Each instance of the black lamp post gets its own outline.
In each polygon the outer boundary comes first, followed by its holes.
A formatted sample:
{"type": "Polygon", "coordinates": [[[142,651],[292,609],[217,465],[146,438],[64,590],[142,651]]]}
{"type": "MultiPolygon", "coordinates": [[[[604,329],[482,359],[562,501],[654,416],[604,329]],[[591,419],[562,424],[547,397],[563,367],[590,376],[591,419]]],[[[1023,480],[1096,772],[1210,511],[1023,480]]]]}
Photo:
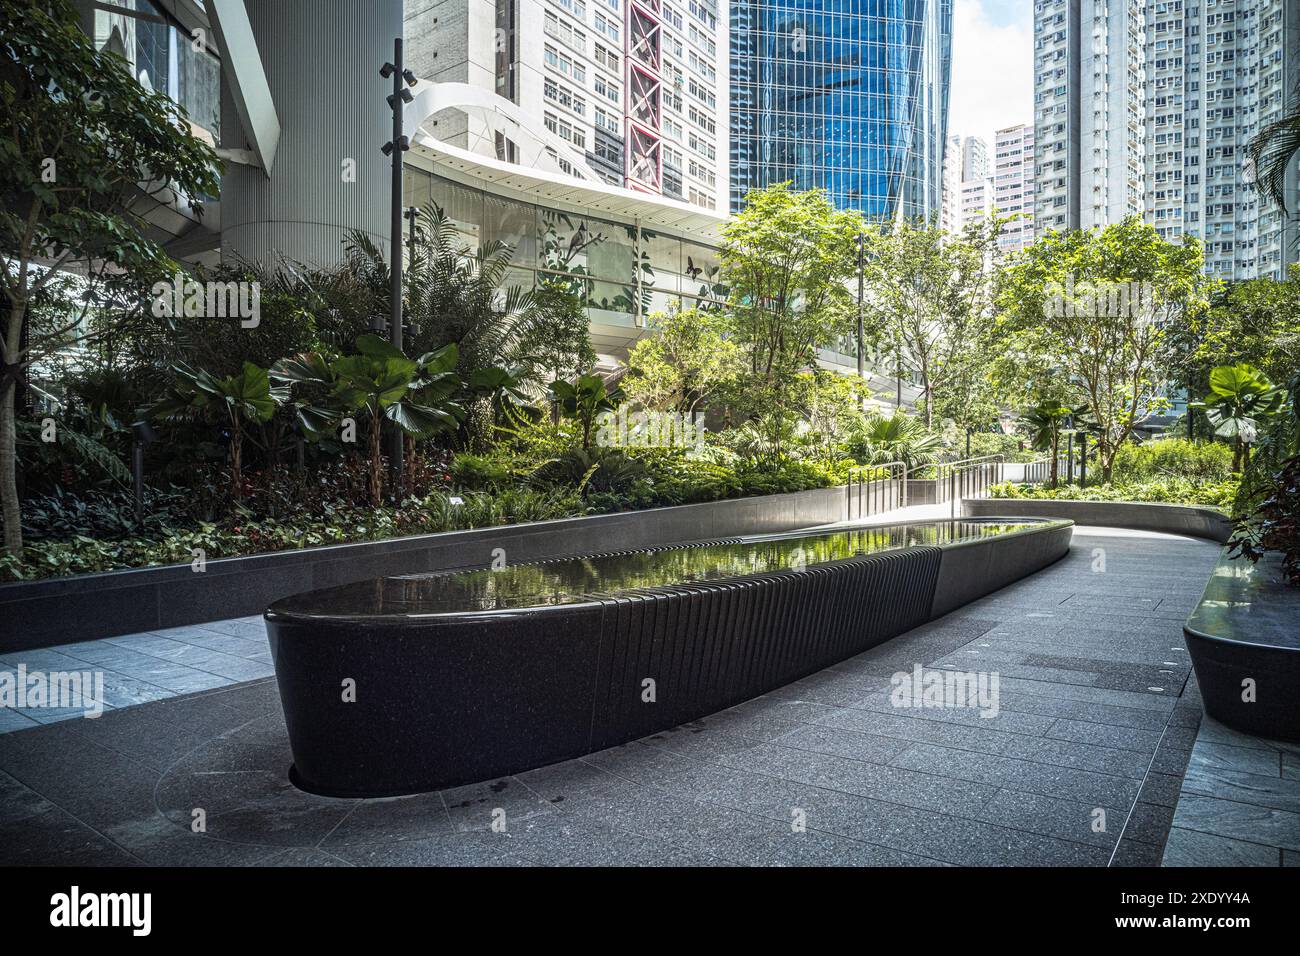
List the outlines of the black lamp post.
{"type": "MultiPolygon", "coordinates": [[[[403,153],[410,148],[409,139],[403,132],[403,107],[414,99],[409,88],[416,85],[417,79],[411,71],[403,67],[401,37],[394,40],[394,60],[384,64],[380,71],[381,77],[393,80],[393,91],[387,98],[393,117],[393,138],[381,147],[384,154],[391,157],[392,165],[390,251],[390,289],[391,311],[389,323],[389,336],[391,344],[398,350],[403,349],[402,294],[402,233],[403,153]]],[[[390,441],[390,463],[395,491],[399,500],[401,496],[402,461],[404,450],[401,429],[396,429],[390,441]]]]}
{"type": "Polygon", "coordinates": [[[145,447],[157,439],[157,434],[153,427],[146,421],[138,421],[132,425],[133,442],[132,447],[132,470],[135,513],[137,522],[142,521],[143,517],[144,478],[143,476],[145,447]]]}

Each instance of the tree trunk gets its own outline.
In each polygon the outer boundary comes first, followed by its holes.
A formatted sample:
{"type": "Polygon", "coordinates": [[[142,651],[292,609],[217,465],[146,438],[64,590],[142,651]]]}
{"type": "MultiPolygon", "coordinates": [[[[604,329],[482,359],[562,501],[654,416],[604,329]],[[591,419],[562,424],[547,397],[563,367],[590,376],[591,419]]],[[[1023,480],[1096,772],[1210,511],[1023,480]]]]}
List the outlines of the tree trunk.
{"type": "Polygon", "coordinates": [[[1057,430],[1053,429],[1051,435],[1051,447],[1050,480],[1051,488],[1056,489],[1058,482],[1058,447],[1059,439],[1057,430]]]}
{"type": "Polygon", "coordinates": [[[2,507],[4,530],[4,547],[6,552],[15,557],[20,557],[23,549],[21,526],[21,515],[16,476],[17,463],[16,442],[16,384],[12,379],[5,382],[0,392],[0,503],[2,507]]]}
{"type": "Polygon", "coordinates": [[[381,420],[377,414],[371,418],[370,443],[370,496],[372,506],[379,507],[382,503],[382,489],[383,471],[380,451],[381,445],[381,420]]]}
{"type": "Polygon", "coordinates": [[[242,497],[242,429],[237,421],[232,424],[231,439],[231,466],[232,498],[238,502],[242,497]]]}

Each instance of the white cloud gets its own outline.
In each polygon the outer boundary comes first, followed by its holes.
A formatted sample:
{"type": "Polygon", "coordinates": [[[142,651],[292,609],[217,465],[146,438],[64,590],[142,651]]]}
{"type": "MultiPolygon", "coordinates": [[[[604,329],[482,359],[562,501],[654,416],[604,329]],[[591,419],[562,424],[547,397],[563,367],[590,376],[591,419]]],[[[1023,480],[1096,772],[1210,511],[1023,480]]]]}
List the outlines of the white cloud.
{"type": "Polygon", "coordinates": [[[1032,30],[1032,6],[1029,0],[1021,0],[1022,15],[1013,22],[996,25],[988,13],[993,0],[954,0],[952,85],[950,95],[949,134],[981,136],[992,149],[995,130],[1033,121],[1032,30]]]}

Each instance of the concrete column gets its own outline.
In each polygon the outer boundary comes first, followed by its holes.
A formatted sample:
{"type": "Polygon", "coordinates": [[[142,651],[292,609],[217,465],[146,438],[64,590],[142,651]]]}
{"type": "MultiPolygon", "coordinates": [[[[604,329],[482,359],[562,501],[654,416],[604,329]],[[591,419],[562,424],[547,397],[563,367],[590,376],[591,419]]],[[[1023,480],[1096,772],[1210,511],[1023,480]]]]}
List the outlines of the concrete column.
{"type": "MultiPolygon", "coordinates": [[[[378,75],[403,27],[403,0],[246,0],[249,16],[282,131],[270,175],[256,167],[228,164],[220,199],[222,258],[272,262],[281,257],[311,265],[328,265],[340,261],[347,231],[362,230],[386,248],[388,237],[389,161],[379,149],[391,136],[391,113],[384,99],[392,86],[378,75]]],[[[227,90],[223,89],[223,146],[246,149],[247,145],[227,90]]]]}

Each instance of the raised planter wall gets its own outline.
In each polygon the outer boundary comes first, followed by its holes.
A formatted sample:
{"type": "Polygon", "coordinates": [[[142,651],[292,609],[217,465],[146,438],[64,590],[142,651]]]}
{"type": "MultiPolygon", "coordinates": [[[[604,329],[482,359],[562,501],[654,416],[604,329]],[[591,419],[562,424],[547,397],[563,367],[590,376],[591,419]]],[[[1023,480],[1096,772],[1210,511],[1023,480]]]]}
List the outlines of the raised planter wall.
{"type": "Polygon", "coordinates": [[[1117,527],[1186,535],[1226,543],[1231,534],[1232,526],[1230,520],[1220,512],[1210,508],[1186,505],[1128,502],[1099,502],[1078,500],[966,498],[962,500],[962,515],[972,517],[1046,517],[1068,519],[1082,526],[1117,527]]]}
{"type": "Polygon", "coordinates": [[[0,652],[44,647],[262,613],[270,603],[296,593],[388,575],[489,566],[498,548],[510,564],[566,555],[641,548],[651,545],[786,531],[847,519],[849,488],[838,487],[787,494],[756,497],[623,513],[504,526],[211,560],[200,574],[187,564],[0,584],[0,652]]]}
{"type": "Polygon", "coordinates": [[[1220,722],[1244,733],[1300,743],[1300,589],[1287,583],[1280,554],[1268,554],[1256,565],[1229,557],[1225,551],[1207,584],[1201,599],[1183,628],[1207,714],[1220,722]]]}

